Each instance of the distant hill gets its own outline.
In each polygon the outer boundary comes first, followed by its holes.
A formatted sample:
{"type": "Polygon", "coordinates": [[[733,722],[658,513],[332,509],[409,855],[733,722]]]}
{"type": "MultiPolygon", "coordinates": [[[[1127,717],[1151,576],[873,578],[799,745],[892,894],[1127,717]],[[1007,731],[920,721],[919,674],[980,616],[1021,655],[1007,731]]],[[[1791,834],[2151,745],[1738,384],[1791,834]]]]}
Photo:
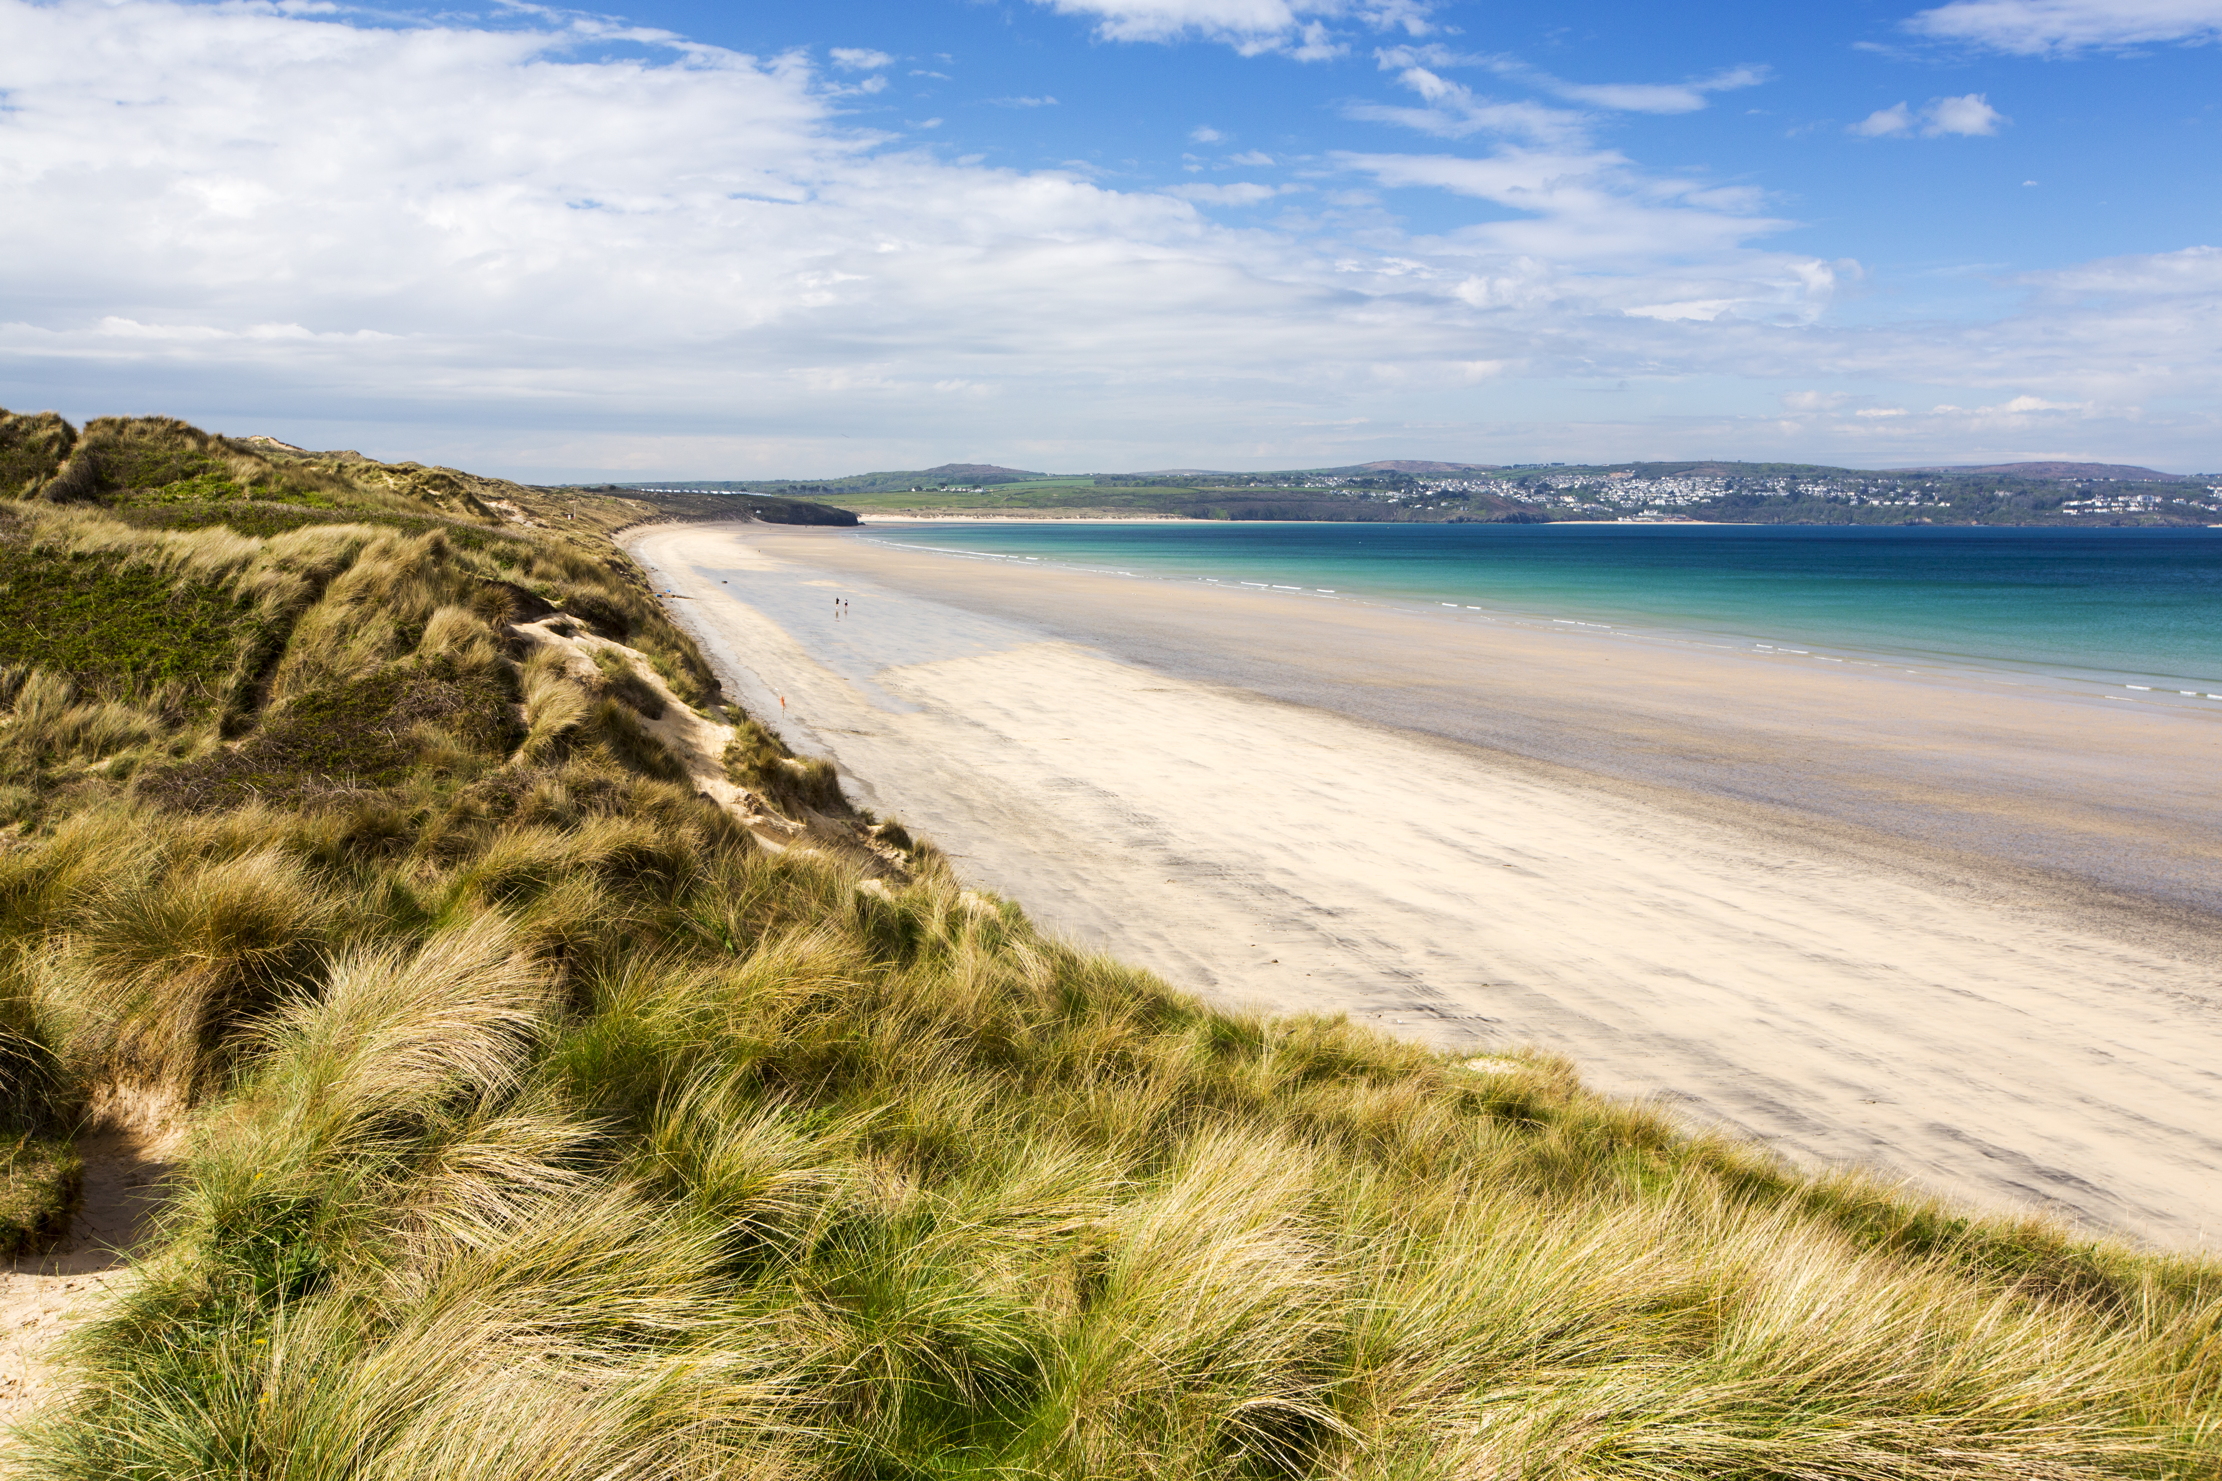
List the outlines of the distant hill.
{"type": "Polygon", "coordinates": [[[914,475],[880,474],[867,474],[860,477],[879,479],[912,476],[924,481],[962,481],[978,483],[1003,483],[1039,480],[1051,476],[1043,472],[1020,470],[990,464],[950,463],[923,470],[914,475]]]}
{"type": "Polygon", "coordinates": [[[1470,471],[1491,471],[1504,465],[1447,462],[1426,460],[1381,460],[1355,466],[1360,471],[1392,472],[1410,474],[1443,474],[1470,471]]]}
{"type": "Polygon", "coordinates": [[[2179,481],[2182,476],[2140,466],[2056,461],[2040,461],[1995,465],[1932,465],[1881,470],[1893,472],[1927,472],[2058,480],[2102,479],[2124,481],[2179,481]]]}
{"type": "Polygon", "coordinates": [[[881,471],[821,479],[708,480],[686,479],[645,481],[621,486],[646,490],[676,490],[696,492],[771,492],[820,496],[841,493],[869,493],[933,488],[951,484],[980,487],[1037,481],[1052,475],[989,464],[949,463],[926,469],[881,471]]]}

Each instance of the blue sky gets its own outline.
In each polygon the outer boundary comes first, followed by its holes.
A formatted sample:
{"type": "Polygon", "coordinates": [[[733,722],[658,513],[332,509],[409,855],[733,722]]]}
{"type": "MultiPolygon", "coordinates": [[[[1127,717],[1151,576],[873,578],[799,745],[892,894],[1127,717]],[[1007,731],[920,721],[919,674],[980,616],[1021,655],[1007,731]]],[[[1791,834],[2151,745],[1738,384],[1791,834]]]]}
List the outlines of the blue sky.
{"type": "Polygon", "coordinates": [[[510,4],[481,11],[157,0],[0,1],[0,404],[70,413],[166,411],[226,429],[545,479],[814,475],[976,458],[1069,472],[1162,466],[1275,467],[1411,455],[1493,461],[1720,456],[1886,465],[2063,456],[2222,469],[2221,0],[1958,0],[1809,7],[1582,2],[1524,9],[1416,0],[823,0],[809,7],[664,0],[609,14],[510,4]]]}

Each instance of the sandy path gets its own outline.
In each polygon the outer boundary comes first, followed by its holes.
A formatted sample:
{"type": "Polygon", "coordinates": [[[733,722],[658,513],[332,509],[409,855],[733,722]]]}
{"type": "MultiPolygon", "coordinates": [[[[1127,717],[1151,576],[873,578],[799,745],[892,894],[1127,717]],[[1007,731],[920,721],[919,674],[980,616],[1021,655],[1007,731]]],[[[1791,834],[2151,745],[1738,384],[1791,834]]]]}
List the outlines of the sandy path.
{"type": "Polygon", "coordinates": [[[84,1202],[67,1244],[52,1255],[0,1264],[0,1428],[20,1421],[53,1391],[50,1352],[58,1340],[93,1313],[131,1277],[130,1254],[143,1237],[180,1143],[174,1126],[151,1122],[100,1131],[80,1140],[85,1166],[84,1202]]]}
{"type": "Polygon", "coordinates": [[[2193,931],[2127,935],[2008,874],[1969,873],[1950,858],[1653,789],[1586,785],[1577,773],[1185,678],[828,571],[782,532],[695,529],[646,533],[635,546],[689,602],[673,603],[753,700],[784,692],[794,738],[832,750],[878,805],[934,836],[971,876],[1018,899],[1044,923],[1226,1001],[1348,1013],[1448,1045],[1529,1041],[1571,1053],[1601,1088],[1660,1096],[1808,1162],[1859,1161],[1986,1204],[2032,1204],[2174,1245],[2222,1244],[2222,991],[2193,931]],[[835,628],[816,609],[846,591],[864,615],[835,628]]]}

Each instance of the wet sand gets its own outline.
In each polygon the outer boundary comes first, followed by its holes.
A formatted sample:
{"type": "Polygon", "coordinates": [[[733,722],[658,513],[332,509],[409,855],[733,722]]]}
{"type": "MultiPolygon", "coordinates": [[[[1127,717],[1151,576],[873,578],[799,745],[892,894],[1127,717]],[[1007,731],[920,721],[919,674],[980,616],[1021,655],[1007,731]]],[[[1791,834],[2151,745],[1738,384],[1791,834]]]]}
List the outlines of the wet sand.
{"type": "Polygon", "coordinates": [[[2072,696],[1983,677],[1838,664],[1266,593],[947,557],[840,533],[753,525],[661,527],[629,536],[744,702],[805,749],[835,756],[865,803],[935,837],[968,876],[1019,901],[1046,926],[1228,1004],[1340,1012],[1451,1048],[1533,1042],[1571,1055],[1598,1088],[1659,1098],[1694,1123],[1731,1127],[1805,1164],[1858,1163],[1988,1207],[2035,1207],[2167,1245],[2222,1247],[2222,872],[2216,866],[2222,714],[2072,696]]]}

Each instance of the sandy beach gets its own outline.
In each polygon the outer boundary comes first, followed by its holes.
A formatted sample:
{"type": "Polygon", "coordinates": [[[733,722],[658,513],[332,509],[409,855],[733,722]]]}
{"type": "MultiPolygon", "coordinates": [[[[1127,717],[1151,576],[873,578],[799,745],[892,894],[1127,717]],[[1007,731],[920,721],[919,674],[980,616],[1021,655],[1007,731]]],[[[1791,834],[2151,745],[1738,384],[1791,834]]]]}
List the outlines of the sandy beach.
{"type": "Polygon", "coordinates": [[[628,536],[743,702],[803,750],[835,757],[861,801],[935,838],[969,878],[1019,901],[1043,925],[1227,1004],[1343,1013],[1453,1049],[1531,1042],[1570,1055],[1598,1088],[1660,1099],[1694,1125],[1724,1125],[1805,1164],[1857,1163],[1986,1208],[2031,1207],[2168,1246],[2222,1248],[2222,798],[2222,714],[2080,697],[1978,676],[1837,664],[1282,595],[962,559],[834,532],[754,525],[650,527],[628,536]]]}

